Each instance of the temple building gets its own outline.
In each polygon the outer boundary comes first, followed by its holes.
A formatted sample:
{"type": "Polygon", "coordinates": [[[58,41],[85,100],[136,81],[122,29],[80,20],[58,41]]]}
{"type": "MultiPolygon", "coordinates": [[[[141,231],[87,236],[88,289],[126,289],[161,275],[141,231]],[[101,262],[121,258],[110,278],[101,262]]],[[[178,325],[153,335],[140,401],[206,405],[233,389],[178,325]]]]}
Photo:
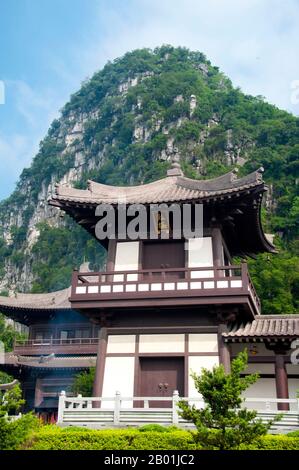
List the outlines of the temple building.
{"type": "MultiPolygon", "coordinates": [[[[104,272],[74,271],[70,288],[63,291],[44,294],[18,294],[13,297],[0,297],[0,311],[9,317],[29,327],[29,340],[16,342],[13,352],[6,355],[6,362],[2,367],[22,382],[28,408],[41,412],[56,412],[59,391],[69,389],[75,373],[96,366],[93,396],[113,397],[116,391],[127,397],[141,396],[161,397],[169,396],[177,389],[181,396],[195,396],[196,391],[189,373],[221,363],[229,372],[231,359],[246,347],[249,355],[248,373],[259,371],[260,379],[247,392],[247,396],[261,398],[295,398],[299,385],[299,366],[291,361],[293,341],[299,337],[299,315],[262,315],[260,300],[250,277],[245,258],[263,252],[276,253],[270,237],[264,234],[261,222],[261,208],[263,195],[267,188],[263,180],[262,168],[240,179],[235,171],[210,180],[194,180],[184,176],[179,163],[173,163],[165,178],[151,183],[132,187],[114,187],[89,181],[87,190],[74,189],[64,185],[58,186],[49,203],[68,214],[102,244],[107,251],[107,263],[104,272]],[[97,237],[97,227],[105,216],[95,208],[104,204],[116,210],[115,226],[119,229],[121,224],[119,207],[131,208],[142,204],[148,222],[152,205],[163,204],[169,207],[175,203],[180,209],[189,204],[191,225],[194,230],[196,205],[202,204],[203,228],[200,236],[175,236],[175,216],[164,219],[160,211],[155,219],[155,237],[148,236],[148,225],[142,235],[133,239],[119,230],[116,237],[97,237]],[[242,260],[234,265],[235,258],[242,260]]],[[[279,409],[289,410],[289,403],[279,403],[279,409]]],[[[128,211],[127,227],[133,220],[133,212],[128,211]]]]}

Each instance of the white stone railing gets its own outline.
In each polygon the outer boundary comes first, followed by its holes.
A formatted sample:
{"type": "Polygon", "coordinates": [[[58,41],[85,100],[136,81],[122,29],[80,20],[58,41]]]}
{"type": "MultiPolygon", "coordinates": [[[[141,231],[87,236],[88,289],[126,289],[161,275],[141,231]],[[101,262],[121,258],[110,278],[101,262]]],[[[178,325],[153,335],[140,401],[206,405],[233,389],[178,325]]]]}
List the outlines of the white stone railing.
{"type": "MultiPolygon", "coordinates": [[[[114,397],[83,397],[79,395],[76,397],[67,397],[64,391],[60,393],[59,400],[58,418],[57,423],[61,424],[69,422],[88,422],[109,423],[117,426],[122,424],[154,422],[166,424],[172,424],[176,425],[186,423],[179,415],[177,404],[179,400],[184,400],[191,404],[196,404],[198,408],[204,407],[204,403],[201,397],[180,397],[178,392],[174,391],[173,395],[168,397],[126,397],[117,392],[114,397]],[[122,407],[123,402],[132,403],[132,407],[122,407]],[[165,408],[161,406],[160,402],[165,402],[169,403],[169,407],[165,408]],[[158,407],[152,407],[153,402],[157,402],[158,407]]],[[[296,410],[292,411],[283,411],[282,413],[288,417],[288,425],[291,427],[299,427],[299,399],[290,399],[256,398],[244,398],[245,407],[248,403],[264,404],[264,408],[258,410],[259,415],[266,420],[282,412],[278,410],[271,410],[271,404],[285,403],[295,405],[296,410]]]]}

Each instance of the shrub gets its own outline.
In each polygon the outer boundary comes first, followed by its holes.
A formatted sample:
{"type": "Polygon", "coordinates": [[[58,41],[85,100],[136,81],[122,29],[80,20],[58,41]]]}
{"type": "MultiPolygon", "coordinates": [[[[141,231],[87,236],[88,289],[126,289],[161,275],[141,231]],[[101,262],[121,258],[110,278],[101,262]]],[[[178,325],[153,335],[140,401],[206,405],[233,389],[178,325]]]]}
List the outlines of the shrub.
{"type": "MultiPolygon", "coordinates": [[[[128,428],[129,429],[103,430],[93,430],[77,427],[61,428],[51,425],[41,428],[28,438],[22,448],[33,450],[198,450],[204,448],[194,442],[194,432],[192,432],[172,427],[169,428],[157,425],[145,425],[138,429],[128,428]]],[[[299,450],[299,438],[280,435],[275,436],[271,435],[258,438],[249,445],[243,444],[237,448],[241,450],[299,450]]]]}
{"type": "Polygon", "coordinates": [[[194,438],[199,444],[208,449],[216,449],[225,450],[237,448],[242,444],[246,445],[254,442],[257,437],[265,435],[272,424],[274,420],[266,424],[262,423],[261,419],[257,419],[257,412],[240,407],[243,401],[242,393],[252,384],[256,382],[258,374],[251,374],[241,378],[241,372],[246,368],[247,362],[247,352],[245,351],[240,353],[232,362],[231,367],[231,373],[227,374],[224,369],[223,365],[216,366],[211,370],[203,368],[200,376],[194,373],[190,375],[194,378],[195,387],[202,396],[205,403],[205,407],[201,409],[197,409],[194,404],[191,407],[187,401],[179,401],[180,414],[183,418],[194,423],[198,432],[194,434],[194,438]]]}
{"type": "Polygon", "coordinates": [[[179,430],[166,432],[156,431],[144,431],[140,432],[136,429],[116,430],[81,430],[78,428],[74,430],[68,427],[69,430],[48,426],[43,428],[24,444],[23,448],[34,450],[151,450],[196,449],[196,445],[190,432],[179,430]]]}
{"type": "Polygon", "coordinates": [[[157,424],[147,424],[138,428],[138,431],[141,432],[163,432],[161,433],[167,432],[180,431],[180,428],[178,428],[175,426],[164,426],[157,424]]]}
{"type": "Polygon", "coordinates": [[[269,435],[260,438],[255,441],[249,445],[243,445],[238,448],[241,450],[299,450],[299,437],[289,437],[284,435],[280,435],[272,436],[274,435],[269,435]]]}
{"type": "Polygon", "coordinates": [[[33,431],[39,429],[40,423],[39,421],[33,414],[29,413],[16,420],[11,422],[4,416],[0,417],[0,450],[14,450],[19,448],[25,440],[28,440],[33,432],[33,431]]]}

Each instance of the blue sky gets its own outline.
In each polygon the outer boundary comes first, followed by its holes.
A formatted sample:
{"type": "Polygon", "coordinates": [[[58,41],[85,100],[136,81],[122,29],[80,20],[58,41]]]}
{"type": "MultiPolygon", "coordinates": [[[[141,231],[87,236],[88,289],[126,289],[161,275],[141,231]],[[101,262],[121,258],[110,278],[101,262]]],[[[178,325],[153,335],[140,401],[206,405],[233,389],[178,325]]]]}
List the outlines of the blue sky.
{"type": "Polygon", "coordinates": [[[234,85],[239,86],[247,93],[265,96],[268,101],[299,115],[299,11],[299,0],[94,0],[0,0],[0,200],[8,196],[12,191],[23,168],[29,165],[52,120],[59,115],[59,110],[83,81],[106,63],[130,50],[142,47],[155,47],[164,43],[184,46],[204,52],[210,60],[232,79],[234,85]]]}

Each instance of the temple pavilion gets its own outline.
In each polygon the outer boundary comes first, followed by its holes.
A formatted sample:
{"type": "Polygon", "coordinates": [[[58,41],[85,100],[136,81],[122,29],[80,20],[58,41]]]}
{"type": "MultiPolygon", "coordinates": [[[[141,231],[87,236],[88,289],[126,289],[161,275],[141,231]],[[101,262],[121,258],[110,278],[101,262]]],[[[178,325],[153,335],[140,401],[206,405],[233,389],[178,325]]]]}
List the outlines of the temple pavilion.
{"type": "MultiPolygon", "coordinates": [[[[247,391],[248,396],[262,398],[295,398],[299,383],[299,366],[291,362],[292,342],[299,337],[299,315],[263,315],[261,303],[249,274],[246,259],[262,252],[276,253],[270,237],[264,233],[261,221],[262,198],[267,188],[264,181],[262,168],[242,178],[234,171],[210,180],[196,180],[185,177],[178,162],[174,163],[164,179],[137,186],[116,187],[89,181],[86,190],[75,189],[65,185],[59,185],[49,201],[51,205],[71,216],[81,227],[97,238],[97,225],[104,217],[96,208],[104,204],[116,209],[116,226],[120,225],[119,206],[129,208],[136,204],[142,205],[148,219],[152,205],[162,204],[167,207],[189,205],[193,226],[195,206],[201,203],[203,211],[201,236],[178,238],[174,236],[174,217],[163,220],[160,214],[156,219],[156,238],[147,237],[147,232],[133,240],[122,234],[97,240],[107,251],[107,262],[102,272],[80,271],[74,269],[70,288],[62,291],[43,294],[17,294],[12,297],[0,297],[0,310],[9,317],[29,327],[28,341],[16,342],[13,352],[6,354],[6,362],[1,367],[21,381],[28,407],[40,413],[56,413],[59,391],[69,390],[75,373],[96,366],[93,396],[113,396],[117,390],[125,397],[144,396],[169,396],[177,389],[181,396],[194,396],[196,391],[189,373],[221,363],[229,372],[231,359],[246,347],[249,355],[249,365],[245,373],[260,372],[260,380],[247,391]]],[[[289,403],[279,403],[279,409],[289,409],[289,403]]],[[[127,223],[133,220],[132,213],[127,223]]]]}

